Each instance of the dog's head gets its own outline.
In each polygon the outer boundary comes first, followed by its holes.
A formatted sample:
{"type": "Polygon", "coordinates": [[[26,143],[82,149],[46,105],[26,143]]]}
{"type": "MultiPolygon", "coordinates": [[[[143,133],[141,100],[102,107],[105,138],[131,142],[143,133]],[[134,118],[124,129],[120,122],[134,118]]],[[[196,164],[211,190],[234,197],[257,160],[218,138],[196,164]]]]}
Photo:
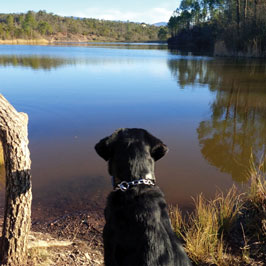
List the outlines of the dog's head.
{"type": "Polygon", "coordinates": [[[112,135],[101,140],[95,147],[97,153],[108,162],[108,167],[110,175],[115,177],[115,183],[118,183],[122,181],[129,181],[144,178],[154,180],[154,162],[158,160],[166,154],[168,150],[167,146],[160,140],[150,134],[150,133],[143,129],[131,128],[133,129],[117,129],[112,135]]]}

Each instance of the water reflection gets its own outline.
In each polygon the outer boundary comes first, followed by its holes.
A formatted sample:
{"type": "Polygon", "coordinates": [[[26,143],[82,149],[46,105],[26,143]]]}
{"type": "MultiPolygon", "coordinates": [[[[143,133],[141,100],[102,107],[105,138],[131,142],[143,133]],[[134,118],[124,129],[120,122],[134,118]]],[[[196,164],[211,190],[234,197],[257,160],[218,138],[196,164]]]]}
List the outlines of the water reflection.
{"type": "Polygon", "coordinates": [[[66,65],[71,65],[75,64],[75,60],[71,59],[61,58],[50,57],[36,56],[24,56],[8,55],[6,56],[0,56],[0,66],[4,66],[4,67],[8,66],[12,66],[16,67],[20,66],[24,67],[28,67],[32,69],[39,70],[37,69],[49,70],[57,68],[66,65]]]}
{"type": "Polygon", "coordinates": [[[201,148],[201,152],[205,159],[212,165],[216,167],[222,172],[229,173],[235,181],[243,182],[248,178],[247,172],[249,168],[251,152],[253,154],[255,163],[259,163],[266,150],[266,89],[265,80],[266,70],[265,65],[262,61],[226,60],[184,60],[176,61],[172,60],[167,63],[173,75],[178,81],[183,88],[188,85],[201,84],[207,84],[210,90],[216,92],[215,97],[210,107],[211,113],[209,119],[202,121],[199,125],[197,130],[199,143],[201,148]]]}
{"type": "Polygon", "coordinates": [[[0,55],[0,66],[7,67],[11,66],[14,67],[18,67],[29,68],[35,70],[45,70],[49,71],[66,66],[72,66],[83,65],[87,66],[89,65],[93,66],[102,65],[108,65],[115,64],[119,65],[123,63],[132,64],[137,61],[145,61],[145,57],[154,56],[145,54],[143,55],[140,53],[139,57],[135,58],[127,54],[123,57],[115,57],[109,54],[103,54],[97,57],[92,54],[81,55],[79,54],[75,55],[75,56],[62,53],[62,55],[56,57],[48,54],[46,55],[0,55]]]}
{"type": "Polygon", "coordinates": [[[157,50],[165,50],[169,49],[167,43],[156,43],[158,42],[152,43],[153,42],[149,43],[148,42],[144,43],[135,43],[115,42],[89,42],[79,43],[73,42],[63,43],[65,42],[59,43],[61,42],[53,44],[53,46],[65,46],[74,47],[72,46],[81,47],[95,47],[106,48],[125,49],[135,49],[133,50],[139,49],[144,50],[142,49],[148,50],[146,49],[152,50],[156,49],[157,50]]]}

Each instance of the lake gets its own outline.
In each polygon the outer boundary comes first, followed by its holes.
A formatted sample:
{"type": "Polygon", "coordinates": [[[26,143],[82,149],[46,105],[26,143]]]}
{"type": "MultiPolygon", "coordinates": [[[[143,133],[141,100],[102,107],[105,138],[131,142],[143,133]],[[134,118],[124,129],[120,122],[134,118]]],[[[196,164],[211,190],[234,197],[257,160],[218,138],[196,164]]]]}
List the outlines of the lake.
{"type": "Polygon", "coordinates": [[[145,128],[169,146],[169,153],[156,164],[156,175],[158,184],[164,192],[169,203],[178,203],[183,210],[191,207],[193,197],[202,192],[209,199],[219,189],[225,192],[233,183],[240,185],[248,181],[251,153],[256,164],[265,153],[266,143],[266,62],[258,60],[226,59],[182,54],[168,50],[166,45],[128,44],[63,45],[49,46],[0,46],[0,74],[1,78],[0,91],[13,105],[18,110],[29,114],[29,135],[32,164],[33,192],[33,216],[40,215],[47,218],[77,211],[103,208],[107,194],[112,188],[106,162],[95,153],[94,146],[100,139],[111,134],[116,128],[129,127],[145,128]]]}

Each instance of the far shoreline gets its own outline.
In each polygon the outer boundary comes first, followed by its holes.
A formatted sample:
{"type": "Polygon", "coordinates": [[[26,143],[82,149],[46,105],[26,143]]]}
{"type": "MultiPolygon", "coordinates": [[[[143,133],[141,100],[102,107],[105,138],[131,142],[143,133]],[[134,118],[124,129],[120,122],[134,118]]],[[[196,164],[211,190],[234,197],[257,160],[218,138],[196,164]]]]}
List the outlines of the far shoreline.
{"type": "Polygon", "coordinates": [[[125,45],[129,44],[132,45],[136,44],[151,45],[163,45],[167,46],[171,50],[177,50],[181,52],[190,53],[197,56],[200,55],[205,55],[213,57],[221,58],[256,59],[265,59],[265,56],[259,56],[255,54],[248,54],[231,52],[225,49],[225,47],[221,50],[216,48],[213,52],[201,51],[192,51],[180,49],[175,45],[170,45],[165,41],[156,40],[152,41],[129,41],[121,40],[91,39],[83,40],[77,39],[53,39],[49,40],[40,38],[42,39],[20,39],[4,40],[0,40],[0,45],[38,45],[42,46],[55,45],[78,45],[101,44],[121,45],[125,45]]]}
{"type": "Polygon", "coordinates": [[[96,40],[79,40],[75,39],[61,40],[57,40],[37,39],[14,39],[10,40],[0,40],[0,45],[39,45],[60,44],[69,44],[73,43],[78,44],[102,43],[110,43],[114,44],[118,43],[125,44],[131,43],[129,44],[136,44],[141,43],[146,44],[150,44],[167,45],[167,42],[165,41],[156,40],[152,41],[137,41],[113,40],[100,40],[102,39],[96,40]]]}

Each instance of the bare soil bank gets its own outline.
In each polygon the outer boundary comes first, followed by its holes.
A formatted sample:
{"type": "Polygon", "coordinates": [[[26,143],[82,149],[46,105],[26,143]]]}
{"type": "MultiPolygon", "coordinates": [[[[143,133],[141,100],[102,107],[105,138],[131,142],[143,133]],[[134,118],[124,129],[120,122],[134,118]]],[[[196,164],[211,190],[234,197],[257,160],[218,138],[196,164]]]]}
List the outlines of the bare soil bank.
{"type": "MultiPolygon", "coordinates": [[[[87,35],[79,34],[67,34],[57,33],[46,38],[36,39],[16,39],[4,40],[0,40],[0,44],[41,44],[45,45],[47,44],[65,42],[65,43],[78,42],[82,42],[80,43],[87,42],[91,42],[95,41],[100,42],[123,42],[127,41],[123,38],[117,39],[114,38],[91,34],[87,35]]],[[[142,40],[144,42],[148,40],[142,40]]],[[[155,40],[153,41],[157,41],[159,40],[155,40]]]]}
{"type": "MultiPolygon", "coordinates": [[[[50,222],[42,222],[37,220],[33,221],[28,244],[28,260],[25,265],[29,266],[60,265],[65,266],[84,265],[103,265],[103,247],[102,240],[103,218],[100,213],[87,213],[81,213],[64,216],[50,222]]],[[[2,230],[3,217],[0,220],[0,230],[2,230]]]]}

